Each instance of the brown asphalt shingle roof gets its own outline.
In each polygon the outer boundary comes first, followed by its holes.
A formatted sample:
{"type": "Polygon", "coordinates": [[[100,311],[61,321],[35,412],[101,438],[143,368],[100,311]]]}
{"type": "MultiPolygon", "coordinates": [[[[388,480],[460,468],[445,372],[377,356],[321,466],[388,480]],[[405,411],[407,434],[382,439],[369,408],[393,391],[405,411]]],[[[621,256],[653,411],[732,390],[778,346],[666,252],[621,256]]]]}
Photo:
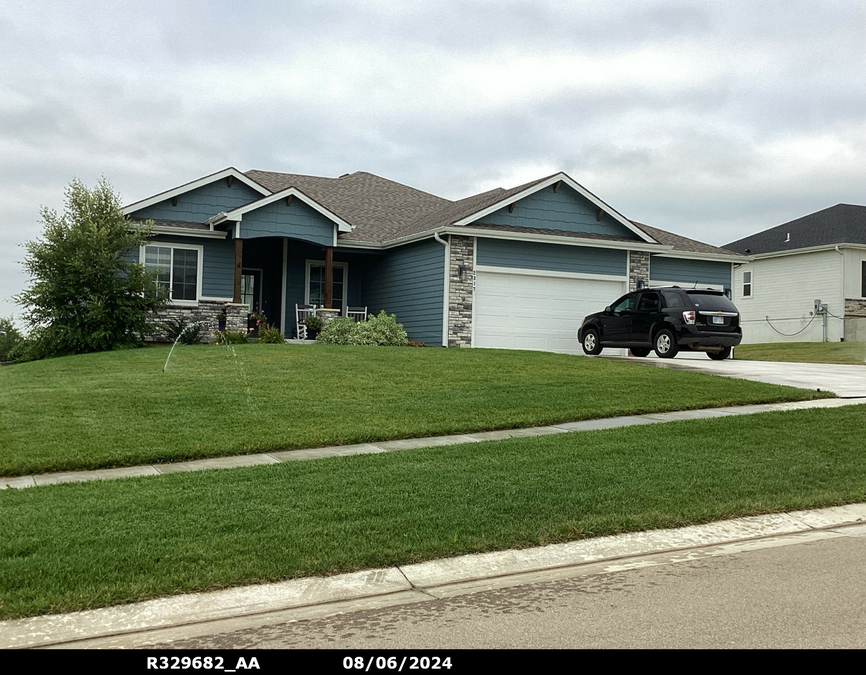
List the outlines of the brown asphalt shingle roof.
{"type": "MultiPolygon", "coordinates": [[[[290,187],[296,188],[353,226],[353,231],[339,234],[339,241],[349,241],[382,243],[447,226],[545,181],[549,176],[508,189],[497,188],[459,200],[453,201],[365,172],[357,172],[334,178],[251,170],[244,174],[273,192],[278,192],[290,187]]],[[[632,221],[638,227],[659,243],[672,246],[675,250],[699,253],[731,254],[726,250],[632,221]]],[[[472,227],[539,234],[568,235],[560,231],[473,223],[472,227]]],[[[630,241],[626,238],[581,234],[582,238],[617,241],[630,241]]]]}
{"type": "Polygon", "coordinates": [[[635,221],[630,221],[661,244],[673,246],[674,250],[686,252],[719,254],[730,255],[732,251],[717,247],[698,241],[640,223],[635,221]]]}
{"type": "Polygon", "coordinates": [[[340,240],[374,241],[379,242],[404,236],[412,223],[425,215],[450,203],[448,200],[366,172],[355,172],[336,179],[252,170],[244,174],[276,193],[289,187],[296,187],[305,194],[355,227],[353,232],[340,234],[340,240]]]}

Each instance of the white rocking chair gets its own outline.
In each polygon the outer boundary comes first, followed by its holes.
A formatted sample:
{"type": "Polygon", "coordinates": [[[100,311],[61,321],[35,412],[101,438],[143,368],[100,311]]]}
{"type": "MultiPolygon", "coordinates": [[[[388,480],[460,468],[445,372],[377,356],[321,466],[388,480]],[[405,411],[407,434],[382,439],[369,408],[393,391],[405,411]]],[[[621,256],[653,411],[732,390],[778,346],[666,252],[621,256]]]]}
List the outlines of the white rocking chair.
{"type": "Polygon", "coordinates": [[[302,340],[307,340],[307,327],[304,321],[311,316],[315,316],[315,306],[307,304],[296,304],[296,327],[297,339],[302,340]]]}
{"type": "Polygon", "coordinates": [[[346,307],[345,314],[346,317],[351,318],[356,322],[363,322],[367,320],[367,306],[359,307],[346,307]]]}

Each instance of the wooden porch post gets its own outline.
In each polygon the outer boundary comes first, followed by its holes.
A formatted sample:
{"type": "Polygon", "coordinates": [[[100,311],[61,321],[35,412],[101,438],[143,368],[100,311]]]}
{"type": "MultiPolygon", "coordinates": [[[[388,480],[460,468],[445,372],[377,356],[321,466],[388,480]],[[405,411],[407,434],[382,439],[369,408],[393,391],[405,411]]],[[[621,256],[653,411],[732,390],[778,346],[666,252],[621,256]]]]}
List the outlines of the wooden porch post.
{"type": "Polygon", "coordinates": [[[243,240],[237,237],[234,241],[234,280],[233,303],[241,303],[241,283],[243,263],[243,240]]]}
{"type": "Polygon", "coordinates": [[[333,247],[327,246],[329,247],[325,247],[325,254],[324,307],[328,309],[332,308],[333,265],[333,247]]]}

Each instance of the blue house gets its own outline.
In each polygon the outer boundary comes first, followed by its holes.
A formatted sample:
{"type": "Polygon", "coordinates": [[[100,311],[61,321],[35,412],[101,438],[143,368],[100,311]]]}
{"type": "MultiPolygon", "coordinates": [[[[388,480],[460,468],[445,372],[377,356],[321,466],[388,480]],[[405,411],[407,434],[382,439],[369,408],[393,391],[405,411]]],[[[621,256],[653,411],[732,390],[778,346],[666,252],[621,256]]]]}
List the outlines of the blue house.
{"type": "Polygon", "coordinates": [[[509,189],[498,188],[454,202],[369,173],[357,172],[333,178],[228,168],[124,207],[133,221],[153,220],[153,240],[139,252],[141,263],[160,272],[158,281],[171,295],[171,315],[210,320],[223,311],[245,320],[248,311],[260,310],[289,337],[296,335],[295,305],[310,304],[343,312],[350,306],[366,306],[373,314],[381,309],[396,315],[412,340],[433,346],[518,348],[580,353],[576,332],[583,317],[606,306],[624,293],[647,285],[696,285],[730,289],[733,265],[743,259],[738,254],[631,221],[562,172],[509,189]]]}

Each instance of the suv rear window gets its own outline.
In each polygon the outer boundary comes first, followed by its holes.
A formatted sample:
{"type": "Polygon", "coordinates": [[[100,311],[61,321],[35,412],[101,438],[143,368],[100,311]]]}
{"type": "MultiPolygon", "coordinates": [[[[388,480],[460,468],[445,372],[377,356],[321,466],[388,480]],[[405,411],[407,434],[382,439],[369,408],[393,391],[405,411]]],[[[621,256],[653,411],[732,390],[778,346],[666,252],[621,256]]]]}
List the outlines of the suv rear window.
{"type": "Polygon", "coordinates": [[[733,303],[724,295],[720,293],[694,292],[686,291],[689,297],[694,303],[697,308],[705,310],[725,311],[734,312],[738,311],[733,303]]]}

